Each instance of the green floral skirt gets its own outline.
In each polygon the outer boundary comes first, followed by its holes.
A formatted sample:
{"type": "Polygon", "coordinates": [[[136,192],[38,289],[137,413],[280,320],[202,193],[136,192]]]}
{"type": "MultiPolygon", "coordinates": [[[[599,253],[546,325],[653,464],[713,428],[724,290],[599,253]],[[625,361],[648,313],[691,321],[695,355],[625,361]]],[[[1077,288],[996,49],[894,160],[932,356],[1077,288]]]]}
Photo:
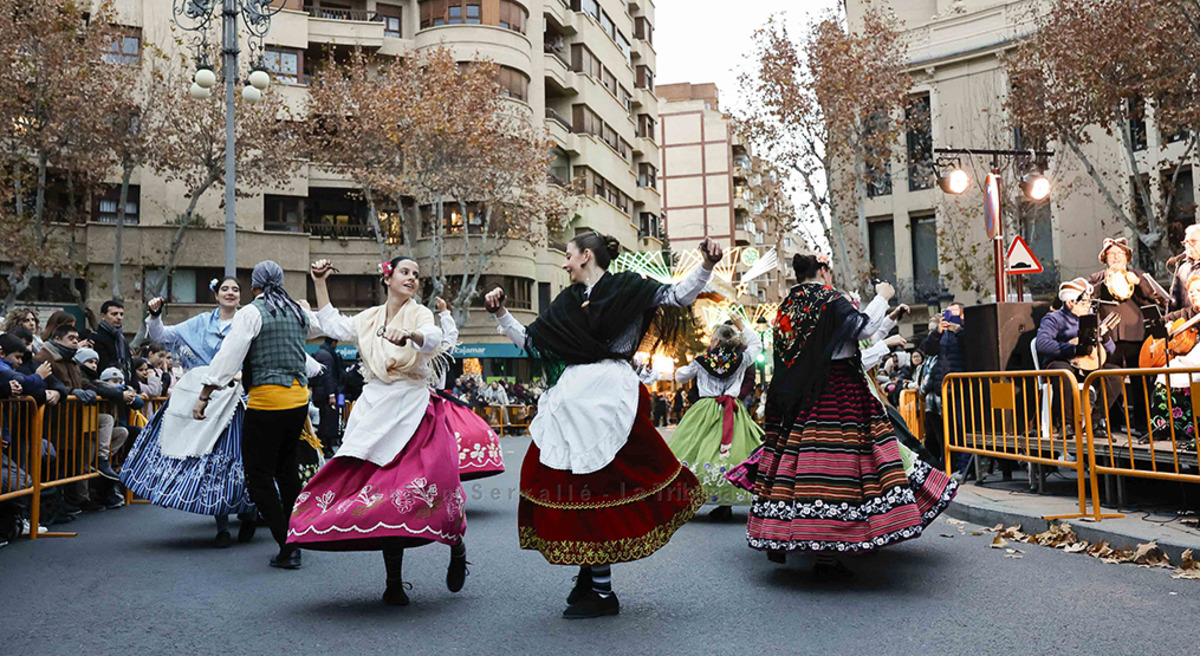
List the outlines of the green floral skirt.
{"type": "Polygon", "coordinates": [[[1194,450],[1196,433],[1193,415],[1191,388],[1170,388],[1170,408],[1167,401],[1168,387],[1162,383],[1155,383],[1151,408],[1151,423],[1154,441],[1171,440],[1170,424],[1174,423],[1175,438],[1182,450],[1194,450]]]}
{"type": "Polygon", "coordinates": [[[675,456],[697,476],[705,492],[705,503],[730,506],[735,505],[749,506],[754,495],[731,484],[725,477],[725,473],[748,458],[762,443],[764,432],[754,421],[739,401],[734,401],[735,411],[732,440],[727,450],[723,452],[721,443],[724,414],[724,407],[713,398],[702,398],[688,410],[668,443],[675,456]]]}

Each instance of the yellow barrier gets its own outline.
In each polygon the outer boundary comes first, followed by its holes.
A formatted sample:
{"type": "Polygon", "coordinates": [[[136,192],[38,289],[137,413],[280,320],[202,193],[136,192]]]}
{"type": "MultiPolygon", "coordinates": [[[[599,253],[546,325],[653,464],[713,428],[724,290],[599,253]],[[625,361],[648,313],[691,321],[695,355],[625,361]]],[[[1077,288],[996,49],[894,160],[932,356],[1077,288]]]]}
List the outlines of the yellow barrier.
{"type": "Polygon", "coordinates": [[[39,489],[38,482],[41,475],[42,448],[41,440],[33,437],[42,435],[42,412],[33,399],[25,398],[0,400],[0,433],[4,437],[0,442],[0,502],[27,496],[34,496],[31,506],[36,506],[39,489]]]}
{"type": "MultiPolygon", "coordinates": [[[[1089,398],[1088,410],[1084,415],[1087,427],[1087,443],[1093,495],[1097,495],[1099,474],[1199,483],[1197,452],[1200,448],[1200,428],[1197,424],[1197,406],[1200,402],[1200,383],[1188,380],[1192,374],[1200,374],[1200,368],[1158,368],[1154,369],[1104,369],[1093,372],[1085,380],[1085,390],[1095,388],[1094,400],[1089,398]],[[1124,423],[1124,434],[1113,431],[1111,406],[1118,400],[1109,397],[1105,379],[1128,377],[1136,397],[1121,404],[1122,412],[1118,416],[1124,423]],[[1174,389],[1175,394],[1167,393],[1167,388],[1153,378],[1168,373],[1183,379],[1187,387],[1174,389]],[[1093,420],[1093,403],[1101,403],[1106,430],[1099,434],[1093,420]],[[1130,406],[1136,403],[1144,414],[1130,412],[1130,406]],[[1180,408],[1176,403],[1176,395],[1189,406],[1180,408]]],[[[1097,506],[1095,519],[1102,519],[1097,506]]]]}
{"type": "Polygon", "coordinates": [[[924,397],[915,389],[906,389],[901,391],[899,398],[899,410],[910,431],[918,441],[924,443],[924,397]]]}
{"type": "MultiPolygon", "coordinates": [[[[1073,469],[1077,472],[1079,513],[1046,516],[1046,519],[1069,519],[1090,516],[1087,510],[1088,480],[1085,464],[1083,431],[1080,420],[1080,392],[1074,374],[1063,370],[953,373],[946,376],[942,388],[942,406],[946,468],[951,474],[952,453],[966,453],[1073,469]]],[[[1093,514],[1099,515],[1093,488],[1093,514]]]]}

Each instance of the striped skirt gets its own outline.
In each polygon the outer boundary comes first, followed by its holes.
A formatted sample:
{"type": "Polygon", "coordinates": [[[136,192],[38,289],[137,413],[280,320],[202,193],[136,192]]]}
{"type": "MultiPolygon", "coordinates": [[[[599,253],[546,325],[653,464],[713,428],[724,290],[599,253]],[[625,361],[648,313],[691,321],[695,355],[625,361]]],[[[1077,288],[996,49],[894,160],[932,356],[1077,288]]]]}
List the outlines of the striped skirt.
{"type": "Polygon", "coordinates": [[[131,449],[120,474],[122,483],[137,496],[164,507],[205,515],[243,514],[255,510],[246,487],[241,451],[244,408],[239,405],[227,429],[218,439],[211,452],[202,456],[179,459],[163,456],[159,447],[162,418],[167,407],[166,403],[153,416],[131,449]]]}
{"type": "Polygon", "coordinates": [[[789,435],[781,435],[778,424],[768,424],[754,482],[755,495],[748,523],[748,545],[759,550],[863,552],[919,536],[923,529],[947,507],[957,490],[957,482],[923,461],[916,460],[906,474],[900,446],[885,411],[869,390],[861,372],[849,361],[839,360],[831,363],[828,380],[816,402],[799,414],[789,435]]]}

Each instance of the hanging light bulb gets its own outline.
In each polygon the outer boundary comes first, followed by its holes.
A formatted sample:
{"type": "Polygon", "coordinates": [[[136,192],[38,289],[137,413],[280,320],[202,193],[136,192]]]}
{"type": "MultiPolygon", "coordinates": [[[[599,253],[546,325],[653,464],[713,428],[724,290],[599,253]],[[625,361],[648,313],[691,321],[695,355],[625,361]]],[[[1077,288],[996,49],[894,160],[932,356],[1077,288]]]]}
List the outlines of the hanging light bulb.
{"type": "Polygon", "coordinates": [[[262,97],[262,92],[253,85],[247,84],[242,91],[242,99],[252,104],[259,102],[262,97]]]}
{"type": "Polygon", "coordinates": [[[1050,195],[1051,189],[1050,181],[1043,175],[1039,173],[1029,173],[1024,176],[1020,185],[1023,192],[1028,199],[1035,202],[1045,200],[1050,195]]]}
{"type": "Polygon", "coordinates": [[[960,195],[966,191],[970,184],[970,177],[964,170],[956,167],[939,177],[938,183],[940,188],[946,193],[960,195]]]}
{"type": "Polygon", "coordinates": [[[204,89],[209,89],[216,84],[217,78],[213,69],[209,66],[205,64],[201,64],[198,68],[194,76],[194,80],[195,84],[204,89]]]}
{"type": "Polygon", "coordinates": [[[266,69],[260,64],[254,67],[248,77],[248,81],[252,86],[261,91],[266,89],[270,83],[270,75],[266,69]]]}
{"type": "Polygon", "coordinates": [[[211,96],[211,90],[202,86],[198,82],[193,82],[188,91],[189,96],[194,99],[204,99],[211,96]]]}

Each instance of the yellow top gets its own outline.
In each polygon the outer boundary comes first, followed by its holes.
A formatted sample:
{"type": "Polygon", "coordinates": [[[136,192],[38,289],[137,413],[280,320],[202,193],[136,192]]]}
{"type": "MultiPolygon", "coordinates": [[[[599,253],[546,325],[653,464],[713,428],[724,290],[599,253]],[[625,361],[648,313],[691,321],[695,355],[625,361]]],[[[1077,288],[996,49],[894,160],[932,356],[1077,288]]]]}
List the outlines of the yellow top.
{"type": "Polygon", "coordinates": [[[292,387],[285,387],[278,385],[264,385],[252,387],[249,391],[248,409],[269,411],[274,410],[288,410],[307,405],[309,401],[309,389],[297,381],[293,381],[292,387]]]}

